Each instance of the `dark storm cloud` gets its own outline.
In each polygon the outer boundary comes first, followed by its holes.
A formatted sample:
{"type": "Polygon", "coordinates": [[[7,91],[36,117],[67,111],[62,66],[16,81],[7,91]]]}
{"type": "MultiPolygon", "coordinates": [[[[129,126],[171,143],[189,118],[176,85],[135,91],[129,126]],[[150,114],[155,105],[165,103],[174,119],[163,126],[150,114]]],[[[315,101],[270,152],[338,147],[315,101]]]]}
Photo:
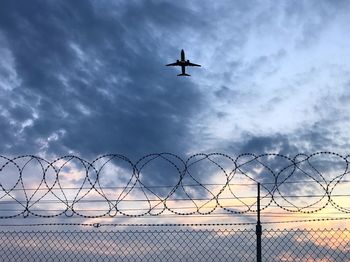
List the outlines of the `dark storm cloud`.
{"type": "Polygon", "coordinates": [[[326,120],[319,121],[309,126],[302,126],[293,132],[286,134],[277,133],[263,136],[247,133],[243,137],[245,138],[240,142],[230,148],[238,148],[239,152],[245,153],[248,152],[259,154],[267,152],[271,152],[283,154],[292,157],[299,153],[311,154],[316,152],[325,151],[333,151],[332,149],[336,148],[340,150],[338,153],[342,153],[345,148],[349,146],[348,140],[342,138],[340,130],[333,128],[343,121],[340,119],[335,119],[332,121],[328,119],[326,120]]]}
{"type": "MultiPolygon", "coordinates": [[[[154,1],[144,2],[123,2],[113,5],[109,3],[97,4],[86,1],[72,2],[34,2],[18,4],[8,1],[3,3],[0,12],[0,31],[6,46],[14,57],[16,72],[22,83],[12,90],[5,90],[6,96],[0,97],[2,105],[6,110],[2,123],[2,136],[7,141],[1,145],[3,154],[39,153],[45,151],[51,154],[60,155],[72,151],[88,159],[106,152],[122,153],[135,159],[146,153],[166,151],[183,154],[199,145],[210,139],[216,144],[211,149],[219,148],[233,156],[241,152],[259,152],[276,151],[290,155],[302,151],[320,150],[321,141],[331,141],[331,134],[321,126],[305,128],[301,127],[294,132],[261,135],[242,131],[244,135],[238,142],[219,141],[194,129],[197,125],[192,125],[197,115],[220,100],[230,105],[243,101],[248,104],[254,99],[260,99],[254,89],[245,89],[235,86],[249,76],[249,83],[256,84],[255,76],[262,72],[268,74],[278,67],[276,63],[287,56],[291,51],[280,47],[270,54],[258,54],[246,63],[241,61],[242,57],[235,57],[225,52],[228,46],[237,51],[246,44],[250,35],[272,26],[270,13],[283,11],[284,23],[294,15],[300,27],[312,29],[313,25],[308,26],[309,12],[306,4],[294,2],[284,5],[251,5],[244,1],[222,4],[214,10],[208,5],[193,10],[181,4],[154,1]],[[184,42],[197,35],[206,44],[219,46],[212,57],[227,62],[231,67],[221,69],[229,82],[212,89],[217,100],[203,107],[203,93],[188,79],[175,78],[176,71],[163,66],[173,60],[184,42]],[[218,28],[214,18],[224,18],[218,28]],[[235,85],[229,83],[233,75],[235,80],[235,85]],[[233,9],[237,10],[233,17],[229,15],[233,9]]],[[[217,118],[224,118],[230,113],[214,108],[217,118]]],[[[267,104],[276,107],[281,98],[275,95],[267,104]]],[[[327,8],[323,5],[310,14],[323,14],[327,8]]],[[[320,19],[316,30],[321,30],[325,20],[320,19]]],[[[249,121],[249,116],[242,121],[249,121]]]]}
{"type": "MultiPolygon", "coordinates": [[[[188,132],[193,114],[201,107],[201,96],[197,88],[187,79],[176,78],[173,71],[164,69],[164,64],[170,60],[164,53],[160,53],[158,49],[164,45],[166,40],[156,34],[168,35],[188,22],[186,19],[171,19],[178,17],[190,17],[189,11],[178,5],[152,1],[145,3],[136,3],[128,2],[115,7],[101,5],[97,7],[87,1],[65,2],[47,2],[35,1],[22,3],[7,1],[2,3],[0,14],[0,31],[4,36],[15,61],[15,66],[22,85],[8,93],[7,101],[3,101],[9,116],[2,121],[2,134],[12,146],[9,150],[2,144],[1,152],[19,154],[28,152],[40,153],[41,149],[53,154],[64,154],[71,150],[83,156],[93,156],[107,152],[120,152],[127,155],[138,156],[146,152],[159,151],[185,152],[192,135],[188,132]],[[22,131],[9,133],[11,129],[19,129],[27,121],[22,131]]],[[[172,43],[177,48],[181,48],[181,38],[178,43],[172,43]]]]}

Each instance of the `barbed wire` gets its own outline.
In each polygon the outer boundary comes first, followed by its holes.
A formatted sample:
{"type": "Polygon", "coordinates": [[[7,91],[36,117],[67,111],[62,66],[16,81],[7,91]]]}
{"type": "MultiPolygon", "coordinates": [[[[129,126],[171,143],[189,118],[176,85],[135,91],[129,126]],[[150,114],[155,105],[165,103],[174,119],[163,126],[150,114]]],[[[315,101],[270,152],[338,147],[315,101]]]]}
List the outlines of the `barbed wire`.
{"type": "MultiPolygon", "coordinates": [[[[62,227],[71,226],[92,227],[96,228],[107,227],[160,227],[211,227],[216,226],[220,227],[225,226],[255,226],[257,222],[250,222],[216,223],[101,223],[95,222],[97,223],[41,223],[19,224],[0,224],[0,228],[3,227],[11,228],[20,227],[43,227],[50,226],[48,227],[57,226],[64,226],[62,227]]],[[[342,221],[350,220],[350,217],[343,217],[331,218],[328,217],[324,218],[315,218],[294,220],[278,221],[267,221],[262,223],[263,225],[282,224],[288,224],[317,222],[321,222],[342,221]]]]}
{"type": "Polygon", "coordinates": [[[100,156],[92,161],[88,161],[78,156],[70,155],[60,157],[51,162],[38,156],[28,155],[12,157],[0,156],[0,219],[6,219],[20,216],[50,218],[61,216],[90,218],[113,217],[119,215],[130,217],[158,216],[167,212],[178,216],[203,215],[210,215],[219,210],[228,214],[245,214],[249,212],[256,212],[256,184],[260,182],[262,189],[262,210],[275,206],[288,212],[308,214],[319,212],[330,205],[342,213],[350,213],[350,208],[344,204],[343,199],[350,197],[345,193],[349,192],[349,155],[345,156],[331,152],[319,152],[312,154],[298,154],[293,157],[271,153],[257,155],[250,153],[241,154],[234,158],[223,153],[195,154],[185,159],[171,153],[147,154],[135,162],[120,154],[108,154],[100,156]],[[167,185],[161,185],[165,180],[167,185]]]}

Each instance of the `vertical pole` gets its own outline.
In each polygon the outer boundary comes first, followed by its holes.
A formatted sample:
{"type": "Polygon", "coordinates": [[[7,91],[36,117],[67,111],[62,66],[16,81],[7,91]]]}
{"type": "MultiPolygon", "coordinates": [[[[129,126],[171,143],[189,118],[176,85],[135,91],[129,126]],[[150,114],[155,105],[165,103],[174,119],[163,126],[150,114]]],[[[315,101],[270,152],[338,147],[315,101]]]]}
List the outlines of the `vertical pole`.
{"type": "Polygon", "coordinates": [[[257,243],[256,241],[257,247],[257,255],[256,253],[257,258],[257,262],[261,262],[262,260],[261,253],[262,251],[261,244],[262,228],[260,218],[260,183],[258,183],[257,188],[257,222],[256,229],[257,243]]]}

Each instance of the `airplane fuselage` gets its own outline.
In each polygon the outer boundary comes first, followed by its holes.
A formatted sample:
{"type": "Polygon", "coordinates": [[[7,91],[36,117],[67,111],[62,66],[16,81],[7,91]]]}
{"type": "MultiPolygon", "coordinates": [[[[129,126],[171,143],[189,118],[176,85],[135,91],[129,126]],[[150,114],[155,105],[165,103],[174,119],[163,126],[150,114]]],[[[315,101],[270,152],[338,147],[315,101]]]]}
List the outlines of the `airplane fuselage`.
{"type": "Polygon", "coordinates": [[[181,51],[181,61],[185,61],[185,54],[183,48],[181,51]]]}
{"type": "Polygon", "coordinates": [[[182,73],[177,76],[191,76],[188,74],[186,74],[185,69],[186,66],[199,66],[200,68],[200,65],[194,64],[189,61],[190,60],[185,60],[185,53],[183,49],[181,51],[181,60],[176,60],[176,63],[169,64],[166,66],[179,66],[181,67],[181,71],[182,73]]]}

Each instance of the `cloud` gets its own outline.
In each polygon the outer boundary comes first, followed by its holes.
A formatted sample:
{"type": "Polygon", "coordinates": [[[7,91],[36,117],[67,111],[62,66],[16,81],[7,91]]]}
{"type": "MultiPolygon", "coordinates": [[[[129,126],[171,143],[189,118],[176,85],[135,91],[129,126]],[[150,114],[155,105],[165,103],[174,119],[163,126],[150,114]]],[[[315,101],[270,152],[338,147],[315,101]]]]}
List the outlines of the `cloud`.
{"type": "MultiPolygon", "coordinates": [[[[104,2],[46,3],[39,2],[19,5],[8,0],[0,12],[0,52],[3,58],[0,65],[1,135],[4,141],[0,146],[0,151],[7,155],[33,153],[51,158],[69,153],[76,154],[88,159],[110,152],[123,154],[136,161],[139,157],[152,152],[170,152],[183,156],[193,153],[219,151],[234,156],[244,152],[262,153],[271,152],[293,156],[300,152],[308,153],[324,150],[345,152],[348,147],[348,113],[347,105],[349,64],[342,58],[350,54],[350,49],[346,47],[349,40],[344,34],[348,20],[345,15],[348,5],[344,2],[301,3],[294,1],[286,3],[248,3],[244,1],[214,3],[200,6],[195,0],[185,4],[168,1],[152,1],[145,3],[134,1],[115,3],[104,2]],[[203,65],[191,78],[177,78],[175,69],[163,67],[178,57],[180,48],[185,48],[188,59],[203,65]]],[[[177,173],[164,167],[161,160],[143,172],[143,180],[150,184],[157,182],[175,184],[177,173]]],[[[204,180],[210,175],[199,177],[204,180]]]]}
{"type": "Polygon", "coordinates": [[[335,108],[334,103],[321,104],[329,95],[340,104],[344,103],[347,91],[340,88],[346,81],[346,70],[328,69],[339,68],[325,63],[333,52],[339,54],[348,52],[331,46],[326,53],[321,53],[327,46],[326,38],[330,35],[337,40],[342,29],[334,30],[345,23],[345,15],[332,19],[334,12],[342,13],[345,3],[324,1],[319,5],[312,3],[259,4],[251,5],[242,1],[217,3],[210,6],[197,5],[195,1],[185,4],[173,3],[168,1],[141,3],[135,1],[126,3],[37,3],[36,7],[5,2],[6,10],[1,19],[1,45],[5,59],[1,66],[3,78],[2,115],[3,135],[9,143],[1,145],[3,153],[43,153],[58,155],[70,152],[90,157],[107,152],[119,152],[137,158],[144,153],[167,151],[183,154],[196,151],[212,151],[231,140],[230,145],[240,143],[246,133],[254,137],[268,137],[289,140],[301,139],[314,126],[326,122],[330,125],[340,121],[327,114],[319,115],[335,108]],[[204,64],[191,79],[174,78],[174,69],[165,68],[164,64],[177,57],[180,48],[188,50],[188,59],[204,64]],[[317,37],[305,32],[312,30],[317,37]],[[339,81],[333,82],[335,73],[339,81]]]}
{"type": "Polygon", "coordinates": [[[173,19],[179,16],[191,17],[191,12],[180,5],[152,2],[146,5],[133,2],[120,9],[113,9],[102,5],[97,8],[88,2],[80,3],[42,3],[17,5],[7,2],[6,13],[2,14],[1,31],[8,43],[7,50],[13,56],[15,74],[21,78],[21,84],[15,87],[8,83],[4,89],[15,89],[5,95],[13,98],[5,104],[8,115],[3,123],[13,122],[13,127],[16,131],[9,139],[10,148],[2,147],[2,152],[8,153],[45,152],[57,155],[72,152],[86,156],[93,156],[107,152],[120,152],[133,156],[154,151],[186,152],[188,147],[187,142],[193,136],[189,131],[193,114],[202,107],[201,94],[196,86],[191,82],[176,78],[163,67],[169,58],[158,50],[163,39],[157,35],[176,26],[188,23],[186,19],[179,21],[173,19]]]}

